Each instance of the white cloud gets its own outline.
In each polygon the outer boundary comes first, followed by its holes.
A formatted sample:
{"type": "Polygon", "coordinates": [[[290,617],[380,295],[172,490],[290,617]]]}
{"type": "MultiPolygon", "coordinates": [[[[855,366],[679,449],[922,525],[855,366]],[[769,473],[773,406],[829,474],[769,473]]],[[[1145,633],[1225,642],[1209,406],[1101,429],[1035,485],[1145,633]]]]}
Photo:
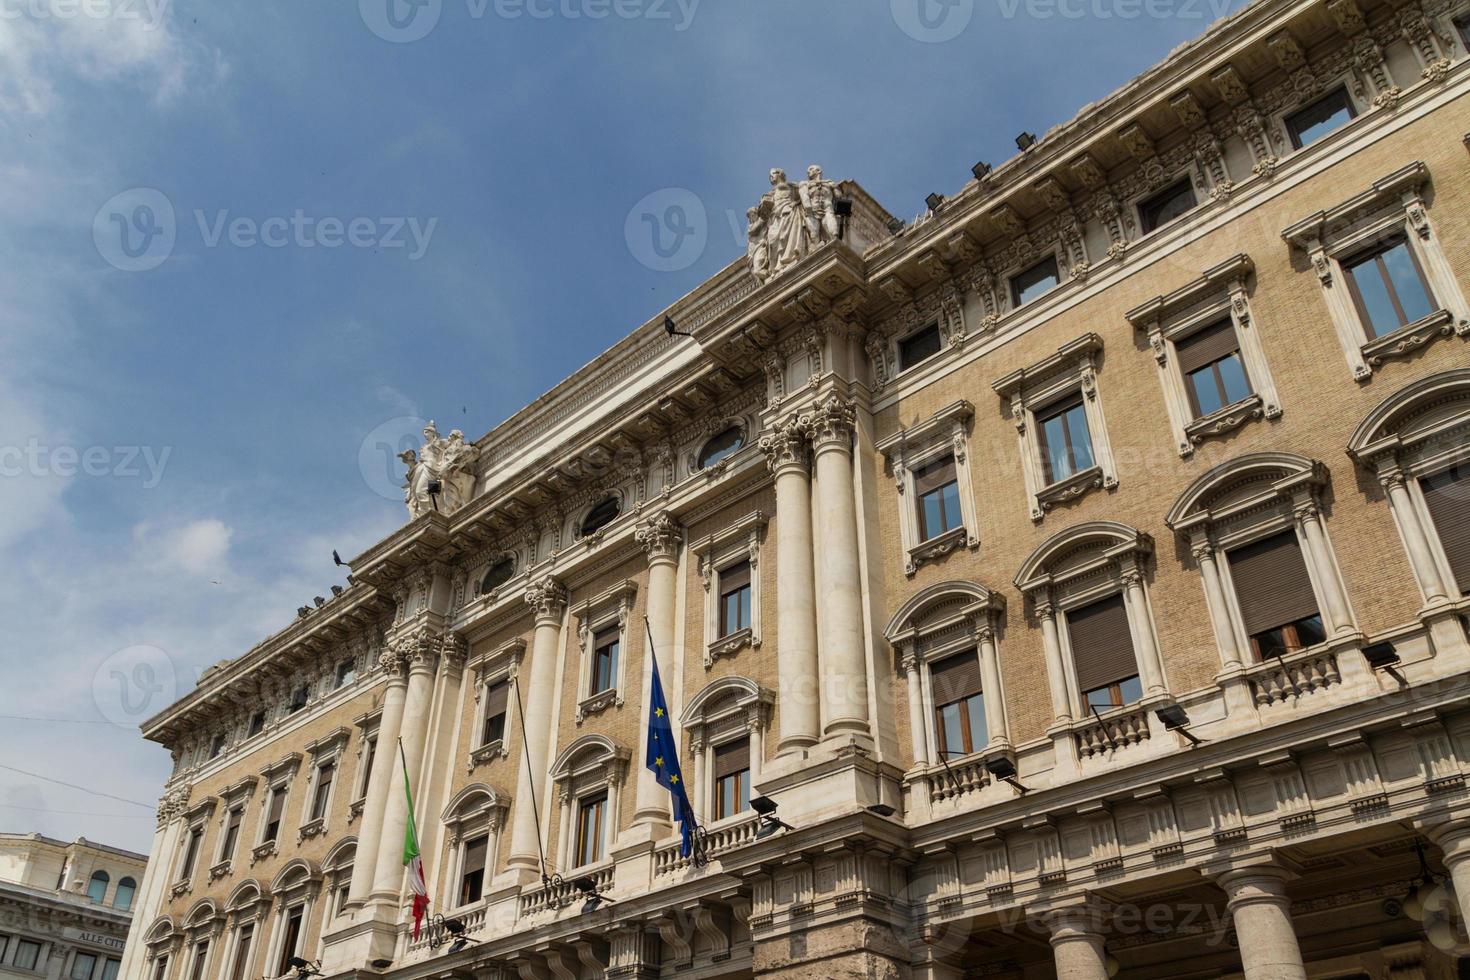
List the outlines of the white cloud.
{"type": "Polygon", "coordinates": [[[165,553],[168,559],[187,571],[199,573],[217,569],[222,566],[229,550],[232,530],[217,518],[194,521],[170,533],[165,542],[165,553]]]}

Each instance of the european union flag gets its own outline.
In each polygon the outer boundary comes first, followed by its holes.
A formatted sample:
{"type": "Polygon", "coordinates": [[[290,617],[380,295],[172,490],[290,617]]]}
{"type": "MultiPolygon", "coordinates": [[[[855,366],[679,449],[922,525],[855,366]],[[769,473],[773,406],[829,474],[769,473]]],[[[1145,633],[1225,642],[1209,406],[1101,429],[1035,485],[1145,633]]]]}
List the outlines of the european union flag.
{"type": "Polygon", "coordinates": [[[681,835],[681,856],[688,858],[692,851],[694,838],[698,823],[687,793],[678,757],[677,742],[662,686],[650,628],[650,655],[653,659],[649,710],[646,766],[655,774],[657,782],[671,793],[681,835]]]}

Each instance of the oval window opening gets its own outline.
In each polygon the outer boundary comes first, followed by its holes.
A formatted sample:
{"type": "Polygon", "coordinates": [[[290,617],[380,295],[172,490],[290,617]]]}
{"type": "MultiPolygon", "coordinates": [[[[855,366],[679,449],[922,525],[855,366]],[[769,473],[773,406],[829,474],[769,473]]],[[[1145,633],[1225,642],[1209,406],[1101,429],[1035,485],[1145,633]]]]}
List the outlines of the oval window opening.
{"type": "Polygon", "coordinates": [[[613,496],[609,496],[599,503],[588,513],[581,526],[580,533],[582,537],[589,536],[609,524],[620,515],[620,504],[617,498],[613,496]]]}
{"type": "Polygon", "coordinates": [[[704,469],[714,465],[731,456],[744,447],[745,437],[742,428],[738,426],[733,426],[714,437],[706,443],[700,452],[697,462],[700,469],[704,469]]]}
{"type": "Polygon", "coordinates": [[[514,574],[514,563],[512,559],[505,558],[491,566],[481,582],[480,593],[485,594],[494,590],[509,580],[514,574]]]}

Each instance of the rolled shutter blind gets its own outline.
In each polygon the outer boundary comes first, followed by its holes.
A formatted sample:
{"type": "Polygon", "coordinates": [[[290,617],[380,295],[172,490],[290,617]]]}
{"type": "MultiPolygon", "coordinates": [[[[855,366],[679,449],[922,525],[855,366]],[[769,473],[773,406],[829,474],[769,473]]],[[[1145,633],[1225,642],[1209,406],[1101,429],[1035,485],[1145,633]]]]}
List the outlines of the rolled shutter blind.
{"type": "Polygon", "coordinates": [[[508,682],[502,681],[491,686],[486,694],[486,718],[493,717],[506,712],[508,701],[509,686],[508,682]]]}
{"type": "Polygon", "coordinates": [[[465,848],[463,874],[467,875],[476,872],[484,871],[486,863],[488,838],[483,836],[474,839],[466,843],[465,848]]]}
{"type": "Polygon", "coordinates": [[[1458,586],[1463,593],[1470,594],[1470,466],[1459,466],[1421,481],[1425,499],[1443,548],[1458,586]]]}
{"type": "Polygon", "coordinates": [[[750,765],[749,739],[741,739],[715,748],[714,772],[716,780],[749,769],[750,765]]]}
{"type": "Polygon", "coordinates": [[[750,566],[748,561],[719,572],[719,585],[722,593],[727,594],[750,584],[750,566]]]}
{"type": "Polygon", "coordinates": [[[1067,624],[1080,692],[1085,693],[1139,675],[1123,595],[1119,594],[1067,612],[1067,624]]]}
{"type": "Polygon", "coordinates": [[[613,625],[602,630],[596,633],[594,639],[594,650],[599,650],[607,646],[618,643],[620,636],[620,627],[613,625]]]}
{"type": "Polygon", "coordinates": [[[1317,615],[1319,610],[1295,531],[1286,531],[1226,553],[1247,635],[1253,635],[1317,615]]]}
{"type": "Polygon", "coordinates": [[[268,822],[277,822],[282,818],[286,794],[284,789],[278,788],[272,791],[269,809],[268,822]]]}
{"type": "Polygon", "coordinates": [[[921,495],[956,481],[956,468],[954,458],[951,456],[923,467],[916,471],[914,475],[916,493],[921,495]]]}
{"type": "Polygon", "coordinates": [[[972,650],[946,658],[932,665],[930,669],[932,690],[936,707],[982,693],[982,680],[978,654],[972,650]]]}
{"type": "Polygon", "coordinates": [[[1176,344],[1180,367],[1185,374],[1239,351],[1239,344],[1232,320],[1225,319],[1194,334],[1176,344]]]}

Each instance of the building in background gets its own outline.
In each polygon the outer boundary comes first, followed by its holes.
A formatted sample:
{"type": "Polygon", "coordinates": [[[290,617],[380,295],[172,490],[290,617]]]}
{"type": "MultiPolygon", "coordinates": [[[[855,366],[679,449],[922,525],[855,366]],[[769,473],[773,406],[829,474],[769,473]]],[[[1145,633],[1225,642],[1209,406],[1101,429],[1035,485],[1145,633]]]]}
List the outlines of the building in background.
{"type": "Polygon", "coordinates": [[[238,980],[289,973],[300,956],[333,977],[898,978],[1402,978],[1455,976],[1470,906],[1470,304],[1470,5],[1463,0],[1257,0],[993,170],[989,166],[915,222],[896,221],[856,184],[776,171],[750,215],[750,252],[480,440],[428,427],[408,466],[409,523],[352,561],[353,579],[143,726],[175,755],[123,974],[129,980],[238,980]],[[644,765],[655,653],[692,801],[706,829],[692,858],[681,855],[667,794],[644,765]],[[413,938],[404,868],[406,767],[435,924],[413,938]]]}
{"type": "Polygon", "coordinates": [[[117,980],[139,888],[144,878],[146,856],[82,839],[69,843],[34,834],[0,833],[0,977],[55,980],[117,980]]]}

